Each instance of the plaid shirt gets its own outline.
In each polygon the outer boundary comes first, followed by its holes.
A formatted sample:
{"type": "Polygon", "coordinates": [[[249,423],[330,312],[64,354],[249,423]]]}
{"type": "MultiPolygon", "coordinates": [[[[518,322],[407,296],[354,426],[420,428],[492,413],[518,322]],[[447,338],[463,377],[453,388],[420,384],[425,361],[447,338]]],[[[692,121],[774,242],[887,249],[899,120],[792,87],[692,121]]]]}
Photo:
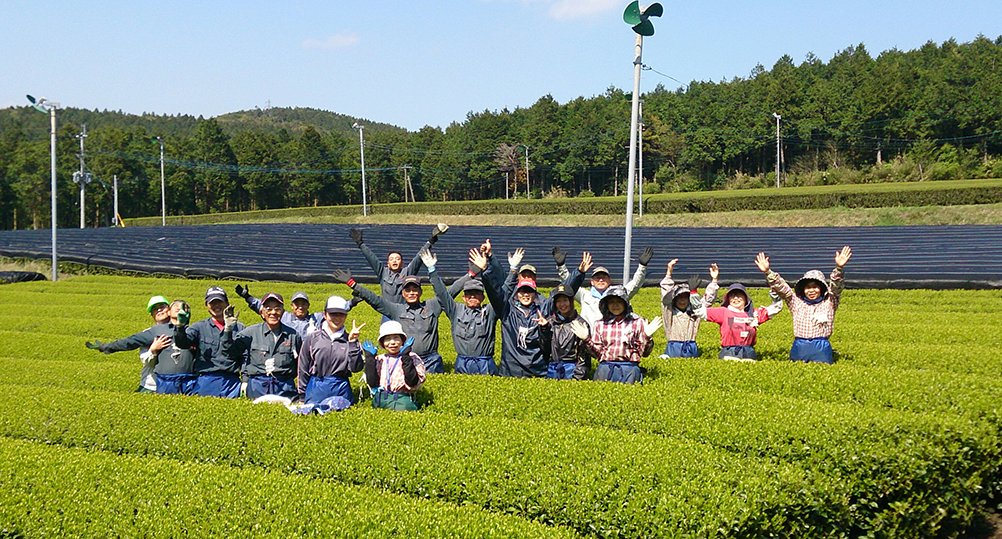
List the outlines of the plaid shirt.
{"type": "Polygon", "coordinates": [[[399,355],[395,356],[391,356],[388,354],[381,354],[376,357],[376,366],[380,374],[380,387],[393,392],[411,394],[416,392],[424,382],[426,378],[426,370],[425,365],[421,357],[411,351],[411,357],[418,375],[419,381],[417,385],[413,387],[407,385],[405,379],[404,370],[399,355]]]}
{"type": "MultiPolygon", "coordinates": [[[[684,311],[680,311],[676,308],[661,306],[664,333],[668,341],[695,341],[701,320],[701,313],[715,301],[719,287],[718,283],[712,281],[706,288],[705,297],[701,298],[696,290],[690,292],[690,301],[692,314],[684,311]]],[[[683,285],[677,284],[667,274],[660,284],[662,299],[683,285]]]]}
{"type": "Polygon", "coordinates": [[[637,315],[631,313],[630,315],[596,322],[591,337],[588,342],[589,346],[599,361],[627,361],[639,363],[642,357],[650,353],[654,341],[645,334],[645,321],[637,315]]]}
{"type": "Polygon", "coordinates": [[[782,297],[788,306],[793,319],[794,331],[794,336],[798,338],[809,339],[822,337],[829,338],[833,331],[833,324],[835,313],[839,305],[844,283],[843,279],[844,271],[837,267],[830,273],[830,283],[827,293],[820,303],[812,305],[807,303],[801,298],[796,295],[792,287],[777,273],[770,270],[767,275],[767,280],[773,290],[782,297]]]}

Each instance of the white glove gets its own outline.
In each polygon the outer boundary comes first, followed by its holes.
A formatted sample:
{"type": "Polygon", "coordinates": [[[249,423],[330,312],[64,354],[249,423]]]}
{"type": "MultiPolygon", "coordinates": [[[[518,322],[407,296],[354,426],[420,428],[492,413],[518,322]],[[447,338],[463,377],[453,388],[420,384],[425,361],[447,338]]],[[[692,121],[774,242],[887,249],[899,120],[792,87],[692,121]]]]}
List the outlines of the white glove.
{"type": "Polygon", "coordinates": [[[770,319],[777,314],[782,311],[784,303],[781,299],[777,301],[775,301],[766,307],[766,311],[770,319]]]}
{"type": "Polygon", "coordinates": [[[580,319],[576,319],[568,324],[568,327],[572,332],[577,337],[582,340],[587,340],[589,337],[589,330],[586,323],[580,319]]]}
{"type": "Polygon", "coordinates": [[[650,338],[663,326],[663,321],[661,317],[655,317],[649,321],[646,321],[644,330],[646,335],[650,338]]]}
{"type": "Polygon", "coordinates": [[[225,308],[224,313],[224,329],[231,331],[237,325],[239,313],[235,311],[234,307],[230,305],[225,308]]]}
{"type": "Polygon", "coordinates": [[[524,256],[524,248],[517,248],[513,254],[509,252],[507,256],[509,265],[512,270],[515,271],[521,263],[524,256]]]}
{"type": "Polygon", "coordinates": [[[438,223],[437,226],[437,234],[435,235],[440,235],[445,233],[448,231],[449,227],[446,223],[438,223]]]}
{"type": "Polygon", "coordinates": [[[435,267],[437,263],[437,255],[436,255],[427,249],[423,249],[418,253],[423,263],[428,268],[429,272],[434,271],[435,267]]]}

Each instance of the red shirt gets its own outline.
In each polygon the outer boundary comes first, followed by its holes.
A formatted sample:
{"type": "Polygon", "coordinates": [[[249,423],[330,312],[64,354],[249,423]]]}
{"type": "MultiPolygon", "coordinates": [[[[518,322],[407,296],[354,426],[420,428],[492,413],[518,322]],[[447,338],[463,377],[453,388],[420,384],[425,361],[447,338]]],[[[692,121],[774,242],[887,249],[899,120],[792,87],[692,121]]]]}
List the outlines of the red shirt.
{"type": "Polygon", "coordinates": [[[720,324],[721,346],[754,346],[756,339],[757,326],[768,320],[769,316],[765,308],[754,309],[754,316],[750,316],[744,311],[735,311],[728,307],[716,307],[706,309],[706,320],[720,324]]]}

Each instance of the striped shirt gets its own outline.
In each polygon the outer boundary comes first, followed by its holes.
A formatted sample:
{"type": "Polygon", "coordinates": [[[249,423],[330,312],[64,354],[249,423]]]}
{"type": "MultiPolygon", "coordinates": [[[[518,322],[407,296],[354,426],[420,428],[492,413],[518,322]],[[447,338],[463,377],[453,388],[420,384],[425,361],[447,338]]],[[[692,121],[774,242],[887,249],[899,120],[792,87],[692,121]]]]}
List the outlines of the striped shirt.
{"type": "Polygon", "coordinates": [[[810,339],[819,337],[828,338],[832,335],[835,313],[840,303],[840,299],[844,284],[843,278],[844,272],[841,268],[836,268],[830,273],[830,284],[827,292],[821,302],[811,305],[796,295],[792,287],[777,273],[770,270],[767,274],[767,280],[771,287],[788,305],[793,320],[794,334],[796,338],[810,339]]]}

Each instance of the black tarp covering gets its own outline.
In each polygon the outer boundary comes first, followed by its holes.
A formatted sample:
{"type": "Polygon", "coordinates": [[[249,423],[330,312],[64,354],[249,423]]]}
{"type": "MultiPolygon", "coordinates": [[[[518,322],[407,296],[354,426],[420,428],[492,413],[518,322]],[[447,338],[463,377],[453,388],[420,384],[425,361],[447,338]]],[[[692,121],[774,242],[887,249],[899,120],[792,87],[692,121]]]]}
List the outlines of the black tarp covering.
{"type": "Polygon", "coordinates": [[[47,280],[45,276],[37,272],[19,271],[0,271],[0,284],[8,284],[20,282],[37,281],[42,281],[47,280]]]}
{"type": "MultiPolygon", "coordinates": [[[[765,280],[754,264],[755,255],[762,250],[770,256],[773,268],[792,281],[811,268],[830,272],[837,249],[849,244],[855,253],[847,266],[847,286],[854,288],[1002,288],[1002,226],[940,226],[784,228],[634,228],[630,270],[636,269],[636,255],[648,244],[656,249],[646,283],[654,286],[663,276],[668,259],[680,258],[674,276],[683,278],[697,272],[706,277],[708,265],[714,261],[720,266],[722,283],[741,281],[753,286],[762,286],[765,280]]],[[[247,224],[231,225],[81,229],[60,229],[58,236],[59,260],[129,271],[250,280],[272,280],[298,282],[331,282],[330,273],[335,268],[350,269],[360,282],[374,283],[376,278],[347,232],[353,225],[325,224],[247,224]]],[[[590,250],[597,265],[607,266],[616,282],[622,278],[624,237],[623,228],[454,226],[435,245],[440,273],[450,280],[466,271],[468,249],[489,238],[506,268],[505,253],[523,246],[527,252],[524,262],[537,266],[541,285],[552,286],[558,278],[549,252],[555,244],[569,252],[568,265],[577,264],[581,251],[590,250]]],[[[354,225],[363,230],[365,242],[383,260],[390,249],[403,251],[406,263],[429,236],[433,225],[354,225]]],[[[0,231],[0,256],[48,259],[51,255],[50,231],[0,231]]]]}

